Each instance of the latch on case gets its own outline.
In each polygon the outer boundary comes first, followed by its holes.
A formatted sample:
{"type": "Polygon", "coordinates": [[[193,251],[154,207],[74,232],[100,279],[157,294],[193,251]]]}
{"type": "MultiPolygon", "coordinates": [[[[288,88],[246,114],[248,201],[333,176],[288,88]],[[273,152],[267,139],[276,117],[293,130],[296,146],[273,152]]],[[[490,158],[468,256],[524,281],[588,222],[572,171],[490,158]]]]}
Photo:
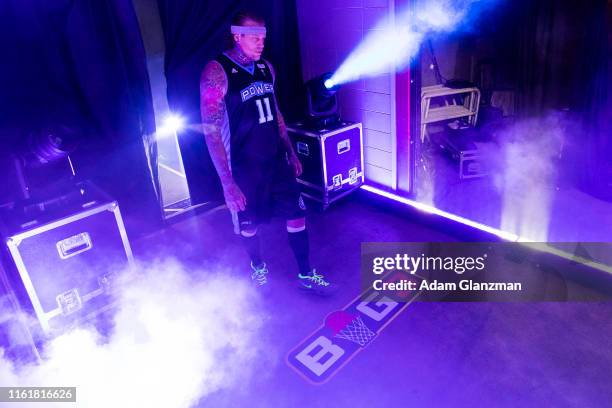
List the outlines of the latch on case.
{"type": "Polygon", "coordinates": [[[332,180],[334,189],[338,189],[342,187],[342,174],[338,174],[338,175],[333,176],[332,180]]]}
{"type": "Polygon", "coordinates": [[[98,277],[98,283],[105,293],[107,293],[111,292],[112,287],[117,277],[117,273],[113,271],[112,271],[98,277]]]}
{"type": "Polygon", "coordinates": [[[68,315],[77,311],[82,308],[82,301],[77,289],[75,288],[60,294],[56,296],[56,300],[60,308],[63,315],[68,315]]]}
{"type": "Polygon", "coordinates": [[[354,167],[349,170],[349,184],[354,184],[357,180],[357,169],[358,168],[354,167]]]}

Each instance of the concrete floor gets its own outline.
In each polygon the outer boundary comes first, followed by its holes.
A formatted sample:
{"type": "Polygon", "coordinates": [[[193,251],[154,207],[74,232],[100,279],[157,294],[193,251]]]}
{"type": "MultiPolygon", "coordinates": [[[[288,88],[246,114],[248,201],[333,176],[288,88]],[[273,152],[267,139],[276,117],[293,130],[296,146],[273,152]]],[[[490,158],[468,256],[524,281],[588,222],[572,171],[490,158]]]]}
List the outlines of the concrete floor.
{"type": "MultiPolygon", "coordinates": [[[[201,401],[200,407],[276,407],[493,406],[524,407],[607,406],[612,399],[612,353],[608,344],[612,334],[612,303],[412,303],[377,338],[324,385],[316,386],[306,382],[283,361],[288,352],[322,323],[326,315],[350,302],[359,292],[360,243],[367,241],[444,241],[469,240],[469,237],[438,231],[415,215],[373,204],[362,198],[350,197],[335,204],[325,213],[313,211],[308,220],[313,264],[328,277],[343,286],[335,297],[322,299],[301,293],[294,285],[295,266],[282,223],[274,222],[261,228],[265,258],[271,270],[269,287],[261,292],[260,312],[267,317],[259,335],[261,344],[254,344],[259,356],[243,369],[250,374],[238,384],[233,384],[210,395],[201,401]]],[[[181,259],[186,265],[205,266],[224,265],[239,279],[249,279],[248,260],[232,230],[229,213],[221,211],[185,218],[134,244],[136,254],[143,258],[170,255],[181,259]]]]}

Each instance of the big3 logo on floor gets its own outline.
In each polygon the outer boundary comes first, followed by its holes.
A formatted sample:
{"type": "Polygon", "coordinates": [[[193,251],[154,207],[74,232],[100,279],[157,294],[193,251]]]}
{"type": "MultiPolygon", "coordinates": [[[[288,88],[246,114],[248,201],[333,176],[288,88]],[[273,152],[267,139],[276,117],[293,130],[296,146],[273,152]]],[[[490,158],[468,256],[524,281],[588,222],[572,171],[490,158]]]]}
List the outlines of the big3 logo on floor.
{"type": "MultiPolygon", "coordinates": [[[[373,289],[368,289],[342,309],[334,311],[327,316],[322,324],[288,353],[286,357],[286,363],[302,377],[307,381],[314,384],[322,384],[328,381],[353,358],[370,344],[420,293],[415,291],[397,292],[391,297],[378,292],[373,289]]],[[[395,273],[391,273],[382,280],[391,282],[400,279],[411,279],[417,282],[421,280],[418,276],[395,273]]]]}

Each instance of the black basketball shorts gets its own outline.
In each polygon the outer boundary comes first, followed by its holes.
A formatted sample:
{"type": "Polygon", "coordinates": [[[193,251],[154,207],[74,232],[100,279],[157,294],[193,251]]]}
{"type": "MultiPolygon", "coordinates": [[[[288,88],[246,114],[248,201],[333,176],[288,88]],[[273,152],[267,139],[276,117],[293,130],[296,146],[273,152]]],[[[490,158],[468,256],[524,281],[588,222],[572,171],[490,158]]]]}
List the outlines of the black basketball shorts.
{"type": "Polygon", "coordinates": [[[246,198],[246,209],[232,215],[236,234],[245,229],[250,229],[268,221],[273,217],[289,220],[304,217],[306,208],[301,195],[300,187],[295,177],[294,172],[284,155],[270,164],[246,164],[239,166],[234,166],[233,173],[234,179],[246,198]]]}

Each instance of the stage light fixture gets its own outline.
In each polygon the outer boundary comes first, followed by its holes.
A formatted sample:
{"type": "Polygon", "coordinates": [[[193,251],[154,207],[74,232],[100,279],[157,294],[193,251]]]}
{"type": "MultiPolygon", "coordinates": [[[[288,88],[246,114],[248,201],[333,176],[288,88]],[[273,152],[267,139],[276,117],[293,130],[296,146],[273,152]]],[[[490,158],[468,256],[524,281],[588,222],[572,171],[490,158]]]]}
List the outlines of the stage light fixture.
{"type": "Polygon", "coordinates": [[[23,149],[22,158],[25,164],[31,166],[38,166],[43,165],[68,157],[69,154],[75,150],[78,136],[78,132],[75,128],[65,125],[55,125],[40,131],[32,132],[27,136],[25,149],[23,149]]]}
{"type": "Polygon", "coordinates": [[[308,108],[308,116],[310,121],[317,127],[326,127],[339,121],[338,108],[338,103],[336,93],[340,87],[331,78],[333,74],[329,72],[318,76],[305,83],[308,108]]]}
{"type": "Polygon", "coordinates": [[[0,172],[7,175],[7,183],[3,186],[0,201],[4,203],[13,203],[29,200],[28,205],[37,205],[50,198],[62,194],[72,182],[75,175],[75,169],[71,160],[70,155],[77,150],[79,142],[83,137],[83,128],[80,123],[72,122],[69,124],[45,124],[26,131],[21,136],[21,140],[13,146],[11,151],[6,151],[0,166],[0,172]]]}
{"type": "Polygon", "coordinates": [[[334,87],[335,85],[335,83],[330,79],[329,79],[324,82],[324,84],[325,88],[330,89],[334,87]]]}

